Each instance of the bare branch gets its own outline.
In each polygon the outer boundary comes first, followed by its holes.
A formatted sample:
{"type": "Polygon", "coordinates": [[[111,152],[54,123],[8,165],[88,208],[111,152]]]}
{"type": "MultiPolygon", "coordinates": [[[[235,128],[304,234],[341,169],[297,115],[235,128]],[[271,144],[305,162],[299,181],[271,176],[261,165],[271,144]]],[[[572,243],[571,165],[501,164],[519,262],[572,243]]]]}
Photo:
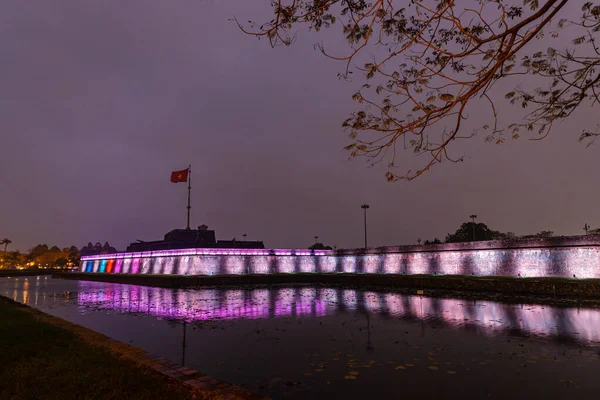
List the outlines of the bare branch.
{"type": "MultiPolygon", "coordinates": [[[[457,140],[471,138],[474,133],[462,134],[468,115],[467,109],[474,102],[487,104],[492,121],[482,127],[489,133],[486,138],[501,144],[507,131],[516,140],[521,130],[536,131],[535,140],[548,136],[555,121],[567,118],[584,102],[595,104],[600,100],[597,86],[600,82],[600,49],[594,40],[600,29],[600,5],[574,0],[463,0],[458,6],[456,0],[407,0],[401,2],[390,0],[272,0],[273,20],[261,25],[253,23],[247,28],[236,22],[245,33],[259,37],[267,36],[272,46],[292,44],[294,37],[291,30],[298,25],[305,25],[317,31],[339,24],[351,50],[344,55],[331,55],[322,44],[316,46],[326,57],[346,63],[344,78],[354,70],[363,73],[367,82],[352,98],[359,103],[359,110],[351,113],[343,125],[352,141],[346,148],[352,157],[363,156],[375,164],[385,160],[390,169],[398,167],[397,143],[399,139],[404,148],[428,157],[421,168],[401,175],[391,170],[385,175],[389,181],[412,180],[445,160],[455,162],[464,160],[465,156],[457,158],[450,157],[448,147],[457,140]],[[523,120],[501,126],[498,108],[490,90],[497,82],[517,75],[536,76],[549,82],[548,87],[532,91],[519,87],[505,95],[509,102],[530,109],[523,120]],[[574,40],[573,46],[588,46],[590,50],[582,56],[575,56],[574,51],[549,49],[532,55],[523,54],[527,45],[541,38],[557,17],[558,21],[551,30],[551,38],[557,38],[561,30],[570,27],[585,30],[584,34],[574,40]],[[581,7],[580,19],[572,21],[558,18],[568,5],[581,7]],[[360,55],[372,48],[376,57],[370,62],[357,66],[360,55]],[[388,50],[383,56],[381,49],[388,50]]],[[[581,140],[596,140],[597,132],[582,133],[581,140]]]]}

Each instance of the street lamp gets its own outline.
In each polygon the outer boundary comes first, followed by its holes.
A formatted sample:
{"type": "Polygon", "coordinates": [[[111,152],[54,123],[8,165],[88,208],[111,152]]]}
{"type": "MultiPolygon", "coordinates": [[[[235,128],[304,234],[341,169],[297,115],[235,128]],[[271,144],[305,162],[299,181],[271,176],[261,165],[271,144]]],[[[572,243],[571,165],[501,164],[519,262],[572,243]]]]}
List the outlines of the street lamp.
{"type": "Polygon", "coordinates": [[[318,236],[314,236],[315,242],[315,244],[317,244],[319,236],[318,238],[318,236]]]}
{"type": "Polygon", "coordinates": [[[368,204],[365,204],[361,205],[361,207],[364,211],[364,248],[367,248],[367,210],[369,207],[369,205],[368,204]]]}
{"type": "Polygon", "coordinates": [[[243,237],[244,243],[246,241],[247,235],[248,234],[244,234],[242,235],[243,237]]]}
{"type": "Polygon", "coordinates": [[[588,235],[588,230],[591,228],[586,222],[584,226],[585,234],[588,235]]]}
{"type": "Polygon", "coordinates": [[[472,222],[472,232],[473,236],[472,240],[475,241],[475,220],[477,217],[478,216],[473,214],[468,217],[471,218],[472,222]]]}

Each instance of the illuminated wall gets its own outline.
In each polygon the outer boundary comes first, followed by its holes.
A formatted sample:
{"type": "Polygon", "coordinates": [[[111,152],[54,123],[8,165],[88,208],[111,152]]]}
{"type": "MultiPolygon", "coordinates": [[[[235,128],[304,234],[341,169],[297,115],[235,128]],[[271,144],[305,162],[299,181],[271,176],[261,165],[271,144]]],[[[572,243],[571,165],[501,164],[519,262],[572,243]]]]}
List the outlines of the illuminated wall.
{"type": "Polygon", "coordinates": [[[487,301],[469,301],[454,299],[433,298],[393,293],[369,292],[338,288],[293,288],[234,290],[203,289],[193,290],[176,290],[143,286],[82,282],[78,297],[78,304],[92,309],[111,310],[121,313],[149,314],[156,317],[190,322],[225,319],[246,319],[296,317],[321,317],[347,311],[374,313],[395,318],[426,321],[436,324],[440,322],[456,327],[478,327],[478,334],[494,335],[501,331],[548,336],[588,343],[600,343],[600,330],[595,328],[600,325],[600,309],[556,308],[532,305],[509,305],[487,301]]]}
{"type": "Polygon", "coordinates": [[[510,244],[499,242],[482,242],[442,245],[390,247],[374,249],[329,251],[323,250],[203,249],[190,249],[118,254],[81,257],[80,272],[114,274],[224,275],[291,273],[347,273],[370,274],[426,274],[449,275],[600,278],[600,237],[562,238],[562,243],[555,240],[535,241],[522,241],[510,244]]]}

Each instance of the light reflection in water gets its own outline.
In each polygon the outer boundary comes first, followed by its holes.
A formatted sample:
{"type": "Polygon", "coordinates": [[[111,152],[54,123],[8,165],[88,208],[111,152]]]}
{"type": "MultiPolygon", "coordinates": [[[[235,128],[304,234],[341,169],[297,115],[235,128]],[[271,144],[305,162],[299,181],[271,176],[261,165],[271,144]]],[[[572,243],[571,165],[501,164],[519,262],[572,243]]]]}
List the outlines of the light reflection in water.
{"type": "Polygon", "coordinates": [[[29,295],[29,280],[25,280],[23,286],[23,296],[22,303],[26,304],[28,303],[29,295]]]}
{"type": "Polygon", "coordinates": [[[83,282],[78,297],[78,304],[87,308],[109,310],[124,313],[140,313],[168,319],[184,320],[188,322],[227,319],[248,319],[313,316],[319,317],[352,310],[392,317],[443,324],[452,329],[459,329],[469,326],[479,326],[478,332],[485,335],[495,335],[507,330],[520,335],[546,336],[581,342],[590,345],[600,344],[600,309],[559,308],[535,305],[509,305],[491,301],[433,298],[395,293],[380,293],[338,288],[315,288],[311,287],[267,289],[212,289],[182,290],[102,283],[83,282]]]}

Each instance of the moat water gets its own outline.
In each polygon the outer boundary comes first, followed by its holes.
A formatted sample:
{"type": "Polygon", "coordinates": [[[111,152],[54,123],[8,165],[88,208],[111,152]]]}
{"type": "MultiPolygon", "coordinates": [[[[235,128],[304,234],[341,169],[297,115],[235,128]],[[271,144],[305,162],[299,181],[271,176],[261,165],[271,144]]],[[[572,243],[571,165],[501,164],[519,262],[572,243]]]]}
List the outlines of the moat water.
{"type": "Polygon", "coordinates": [[[507,304],[485,300],[434,298],[390,292],[375,292],[342,288],[312,287],[169,289],[97,282],[62,280],[40,277],[0,278],[0,294],[48,313],[95,330],[108,336],[275,399],[302,399],[361,398],[388,399],[412,396],[423,398],[499,399],[562,398],[596,398],[600,387],[597,375],[600,368],[600,309],[556,307],[531,304],[507,304]]]}

